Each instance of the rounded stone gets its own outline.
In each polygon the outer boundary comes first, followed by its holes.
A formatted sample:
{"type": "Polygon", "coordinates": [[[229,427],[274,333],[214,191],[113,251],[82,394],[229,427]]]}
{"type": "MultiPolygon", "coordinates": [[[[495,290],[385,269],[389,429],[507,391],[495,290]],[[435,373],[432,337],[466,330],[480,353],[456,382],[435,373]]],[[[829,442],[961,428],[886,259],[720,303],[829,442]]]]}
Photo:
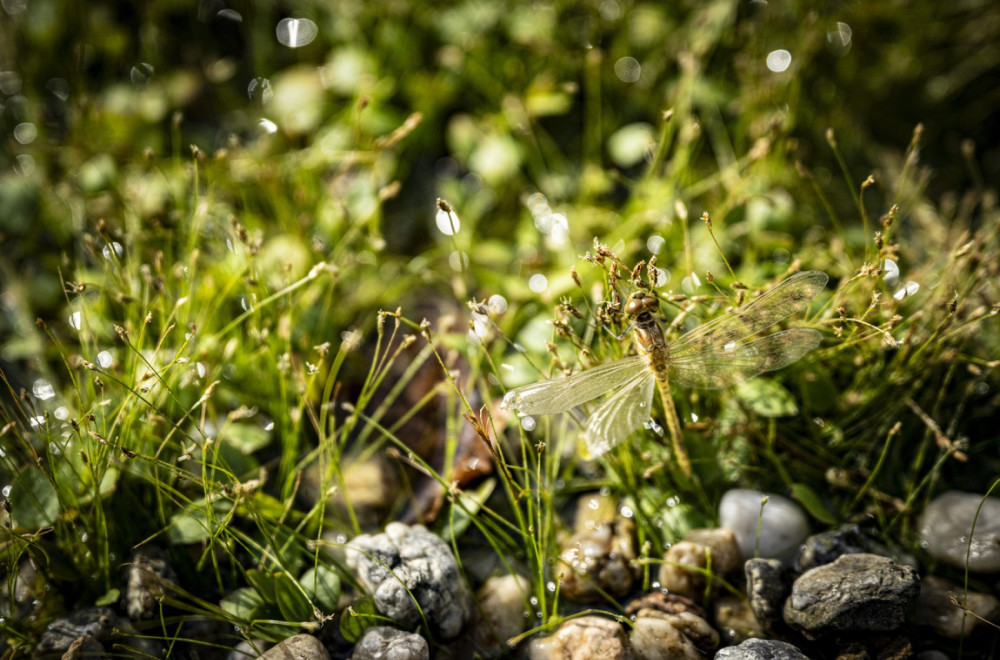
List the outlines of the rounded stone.
{"type": "Polygon", "coordinates": [[[589,615],[566,621],[550,636],[533,638],[527,648],[526,657],[530,660],[628,660],[632,658],[631,649],[624,629],[618,622],[604,617],[589,615]]]}
{"type": "Polygon", "coordinates": [[[693,530],[681,541],[670,547],[667,551],[660,569],[659,579],[662,586],[673,592],[689,596],[701,595],[706,586],[706,577],[701,570],[710,569],[712,575],[723,577],[738,568],[740,564],[740,551],[733,532],[727,528],[693,530]]]}
{"type": "Polygon", "coordinates": [[[351,656],[351,660],[429,660],[429,648],[426,640],[418,634],[405,632],[388,626],[376,626],[367,630],[356,646],[351,656]]]}
{"type": "Polygon", "coordinates": [[[791,644],[777,640],[749,639],[736,646],[728,647],[720,650],[715,656],[715,660],[809,660],[809,658],[796,647],[791,644]]]}
{"type": "Polygon", "coordinates": [[[274,646],[260,656],[258,660],[329,660],[329,655],[321,641],[312,635],[300,634],[285,639],[274,646]]]}
{"type": "Polygon", "coordinates": [[[986,573],[1000,572],[1000,498],[959,491],[948,491],[938,496],[927,505],[920,519],[920,533],[922,545],[931,556],[938,560],[955,567],[964,568],[967,560],[969,570],[973,572],[986,573]],[[969,541],[971,532],[972,536],[971,547],[969,541]]]}
{"type": "Polygon", "coordinates": [[[801,543],[809,535],[809,524],[805,513],[795,502],[782,496],[748,489],[734,489],[725,493],[720,501],[719,510],[720,525],[733,531],[743,559],[750,559],[759,549],[759,558],[779,558],[787,556],[796,551],[801,543]],[[761,502],[765,496],[767,500],[762,509],[761,502]]]}

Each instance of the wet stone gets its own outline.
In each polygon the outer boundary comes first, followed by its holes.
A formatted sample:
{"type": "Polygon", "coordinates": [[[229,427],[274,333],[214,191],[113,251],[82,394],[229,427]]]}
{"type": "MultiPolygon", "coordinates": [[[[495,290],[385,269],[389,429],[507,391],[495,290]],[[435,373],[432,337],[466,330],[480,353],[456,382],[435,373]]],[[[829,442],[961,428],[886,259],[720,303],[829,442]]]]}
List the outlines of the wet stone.
{"type": "Polygon", "coordinates": [[[109,607],[94,607],[76,611],[68,616],[54,621],[47,627],[35,649],[35,656],[43,656],[66,652],[76,643],[77,648],[94,647],[90,640],[98,643],[107,651],[113,643],[119,651],[126,647],[142,653],[158,655],[160,651],[158,643],[153,640],[130,636],[135,632],[129,621],[121,618],[109,607]]]}
{"type": "Polygon", "coordinates": [[[748,639],[763,636],[762,626],[758,621],[748,600],[730,595],[716,599],[714,603],[714,621],[723,644],[730,645],[738,644],[748,639]]]}
{"type": "Polygon", "coordinates": [[[589,615],[566,621],[550,636],[533,638],[527,647],[526,656],[529,660],[629,660],[632,656],[631,649],[624,628],[616,621],[604,617],[589,615]]]}
{"type": "Polygon", "coordinates": [[[794,645],[782,641],[759,639],[749,639],[736,646],[724,648],[716,653],[715,660],[811,660],[794,645]]]}
{"type": "Polygon", "coordinates": [[[134,552],[128,568],[125,593],[126,612],[132,620],[155,618],[160,613],[159,600],[164,594],[164,582],[176,582],[176,575],[169,563],[163,550],[155,546],[145,546],[134,552]]]}
{"type": "Polygon", "coordinates": [[[861,531],[857,525],[848,525],[838,529],[809,536],[802,545],[796,558],[795,565],[799,572],[803,572],[819,566],[830,563],[842,555],[871,552],[874,544],[861,531]]]}
{"type": "Polygon", "coordinates": [[[282,640],[259,657],[259,660],[329,660],[329,655],[322,643],[316,637],[306,634],[299,634],[282,640]]]}
{"type": "Polygon", "coordinates": [[[1000,599],[993,595],[970,590],[963,598],[963,587],[938,577],[930,576],[922,579],[920,592],[914,610],[913,620],[915,624],[932,628],[937,634],[953,639],[959,639],[971,635],[976,629],[989,627],[989,623],[1000,624],[1000,599]],[[971,614],[967,614],[962,608],[964,598],[964,605],[971,614]]]}
{"type": "Polygon", "coordinates": [[[429,660],[429,647],[426,640],[418,634],[405,632],[388,626],[377,626],[367,630],[356,646],[351,656],[351,660],[429,660]]]}
{"type": "Polygon", "coordinates": [[[782,558],[794,553],[809,533],[809,524],[805,513],[795,502],[783,496],[747,489],[733,489],[724,494],[719,505],[720,526],[733,530],[743,559],[753,558],[757,548],[761,558],[782,558]],[[762,509],[761,502],[765,496],[769,499],[762,509]],[[758,521],[760,532],[758,541],[758,521]]]}
{"type": "Polygon", "coordinates": [[[920,533],[922,545],[931,556],[940,561],[955,567],[965,568],[967,554],[969,571],[983,573],[1000,573],[1000,497],[984,498],[979,494],[956,491],[947,491],[928,503],[920,520],[920,533]],[[975,519],[975,527],[970,549],[969,538],[975,519]]]}
{"type": "Polygon", "coordinates": [[[786,599],[791,592],[793,577],[780,561],[775,559],[750,559],[745,564],[746,588],[750,606],[759,625],[765,631],[771,633],[780,633],[784,628],[783,610],[786,599]]]}
{"type": "MultiPolygon", "coordinates": [[[[527,616],[526,603],[531,588],[530,583],[525,577],[517,575],[505,575],[488,579],[477,592],[476,601],[479,605],[474,614],[473,619],[463,640],[467,640],[473,648],[469,649],[481,657],[498,657],[509,652],[507,640],[525,631],[530,620],[527,616]]],[[[463,653],[459,656],[470,656],[474,653],[463,653]]]]}
{"type": "Polygon", "coordinates": [[[673,593],[666,589],[659,589],[637,597],[626,604],[625,611],[627,615],[634,616],[642,609],[653,609],[666,613],[675,614],[685,612],[690,612],[707,620],[707,613],[697,602],[688,597],[673,593]]]}
{"type": "Polygon", "coordinates": [[[794,582],[790,596],[784,603],[784,621],[813,640],[828,635],[851,634],[874,631],[891,631],[901,626],[920,589],[919,577],[913,568],[899,565],[887,558],[869,554],[844,555],[831,563],[808,571],[794,582]]]}
{"type": "Polygon", "coordinates": [[[667,551],[660,569],[659,580],[662,586],[673,592],[690,596],[700,596],[706,588],[706,577],[701,569],[710,569],[713,575],[723,577],[737,569],[740,564],[740,551],[733,532],[728,528],[692,530],[684,539],[670,547],[667,551]]]}
{"type": "Polygon", "coordinates": [[[631,590],[638,572],[635,566],[634,525],[632,520],[617,514],[613,500],[596,495],[582,498],[579,502],[575,533],[563,543],[560,558],[561,566],[566,567],[560,592],[568,599],[581,603],[603,601],[606,593],[617,598],[631,590]]]}
{"type": "Polygon", "coordinates": [[[362,535],[352,540],[347,546],[346,563],[357,575],[360,582],[373,597],[378,611],[405,627],[415,626],[425,620],[434,634],[446,640],[454,638],[461,632],[471,613],[471,597],[454,557],[446,543],[421,525],[410,526],[395,522],[387,525],[384,534],[362,535]]]}

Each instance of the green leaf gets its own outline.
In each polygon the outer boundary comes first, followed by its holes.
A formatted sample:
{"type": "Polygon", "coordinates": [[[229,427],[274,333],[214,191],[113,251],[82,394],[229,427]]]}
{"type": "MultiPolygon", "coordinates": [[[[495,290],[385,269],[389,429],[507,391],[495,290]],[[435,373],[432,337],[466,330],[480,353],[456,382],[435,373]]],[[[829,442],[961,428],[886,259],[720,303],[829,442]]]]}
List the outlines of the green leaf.
{"type": "Polygon", "coordinates": [[[38,468],[30,467],[19,473],[12,484],[9,497],[11,509],[11,517],[16,528],[35,529],[52,526],[58,517],[60,507],[56,491],[53,485],[38,468]]]}
{"type": "Polygon", "coordinates": [[[356,643],[362,636],[367,629],[379,625],[387,619],[378,614],[373,598],[367,596],[357,600],[344,610],[340,619],[340,631],[345,640],[351,643],[356,643]]]}
{"type": "Polygon", "coordinates": [[[246,621],[250,621],[256,618],[256,614],[265,604],[259,593],[253,588],[246,587],[238,589],[228,594],[222,599],[220,604],[223,610],[237,618],[246,621]]]}
{"type": "Polygon", "coordinates": [[[751,410],[762,417],[773,418],[798,415],[798,407],[794,398],[788,390],[775,381],[764,378],[755,378],[740,385],[735,392],[737,397],[751,410]]]}
{"type": "Polygon", "coordinates": [[[230,444],[244,455],[248,455],[268,445],[271,439],[270,433],[254,423],[242,422],[231,422],[224,426],[220,435],[222,440],[230,444]]]}
{"type": "Polygon", "coordinates": [[[276,603],[275,580],[273,575],[257,569],[249,569],[246,573],[247,580],[265,602],[272,603],[276,603]]]}
{"type": "Polygon", "coordinates": [[[341,589],[341,583],[340,578],[336,571],[324,565],[320,565],[315,568],[311,568],[304,572],[299,581],[307,596],[324,614],[331,614],[336,611],[341,589]]]}
{"type": "Polygon", "coordinates": [[[110,606],[117,602],[120,596],[120,589],[114,588],[108,591],[96,600],[94,605],[101,606],[110,606]]]}
{"type": "Polygon", "coordinates": [[[805,484],[799,483],[794,483],[791,488],[791,496],[803,506],[811,516],[820,521],[829,525],[836,524],[837,520],[835,516],[831,513],[814,490],[805,484]]]}
{"type": "Polygon", "coordinates": [[[278,607],[283,617],[288,621],[302,622],[314,620],[314,610],[302,587],[287,573],[282,571],[274,574],[275,595],[278,607]]]}

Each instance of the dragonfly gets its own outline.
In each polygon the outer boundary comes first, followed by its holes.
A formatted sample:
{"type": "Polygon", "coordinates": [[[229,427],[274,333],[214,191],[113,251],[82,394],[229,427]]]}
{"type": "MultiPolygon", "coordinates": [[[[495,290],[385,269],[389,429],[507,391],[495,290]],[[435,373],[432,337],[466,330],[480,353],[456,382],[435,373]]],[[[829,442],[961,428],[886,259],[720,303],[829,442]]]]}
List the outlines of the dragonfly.
{"type": "Polygon", "coordinates": [[[793,314],[803,311],[828,282],[827,273],[814,270],[796,273],[758,297],[668,343],[659,321],[659,298],[653,291],[639,289],[629,296],[623,311],[632,321],[637,354],[587,369],[565,378],[547,380],[509,390],[500,406],[525,415],[548,415],[567,411],[609,392],[614,392],[589,416],[583,437],[592,458],[604,454],[650,420],[654,391],[659,390],[675,457],[685,474],[691,476],[691,466],[683,445],[681,426],[671,394],[671,385],[687,388],[717,389],[736,385],[760,374],[782,368],[798,360],[821,343],[822,333],[811,328],[794,328],[753,338],[793,314]]]}

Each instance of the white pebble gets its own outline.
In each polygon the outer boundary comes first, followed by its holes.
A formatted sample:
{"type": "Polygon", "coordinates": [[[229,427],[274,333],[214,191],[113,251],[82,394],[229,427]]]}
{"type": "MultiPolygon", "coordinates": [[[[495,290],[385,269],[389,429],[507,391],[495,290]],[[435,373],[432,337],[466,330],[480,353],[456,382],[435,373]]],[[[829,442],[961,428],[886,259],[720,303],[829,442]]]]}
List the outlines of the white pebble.
{"type": "Polygon", "coordinates": [[[758,521],[760,519],[759,558],[782,558],[796,551],[809,532],[808,520],[803,510],[793,501],[782,496],[748,489],[733,489],[723,495],[719,507],[720,526],[730,529],[734,532],[742,557],[748,559],[755,556],[755,550],[758,546],[758,521]],[[761,502],[765,496],[769,499],[762,509],[761,502]]]}
{"type": "Polygon", "coordinates": [[[947,491],[928,503],[920,520],[920,533],[922,545],[932,557],[956,567],[964,568],[967,554],[969,571],[984,573],[1000,573],[1000,498],[994,497],[983,498],[980,494],[955,491],[947,491]],[[969,546],[970,530],[973,534],[971,550],[969,546]],[[973,519],[976,527],[973,531],[973,519]]]}

